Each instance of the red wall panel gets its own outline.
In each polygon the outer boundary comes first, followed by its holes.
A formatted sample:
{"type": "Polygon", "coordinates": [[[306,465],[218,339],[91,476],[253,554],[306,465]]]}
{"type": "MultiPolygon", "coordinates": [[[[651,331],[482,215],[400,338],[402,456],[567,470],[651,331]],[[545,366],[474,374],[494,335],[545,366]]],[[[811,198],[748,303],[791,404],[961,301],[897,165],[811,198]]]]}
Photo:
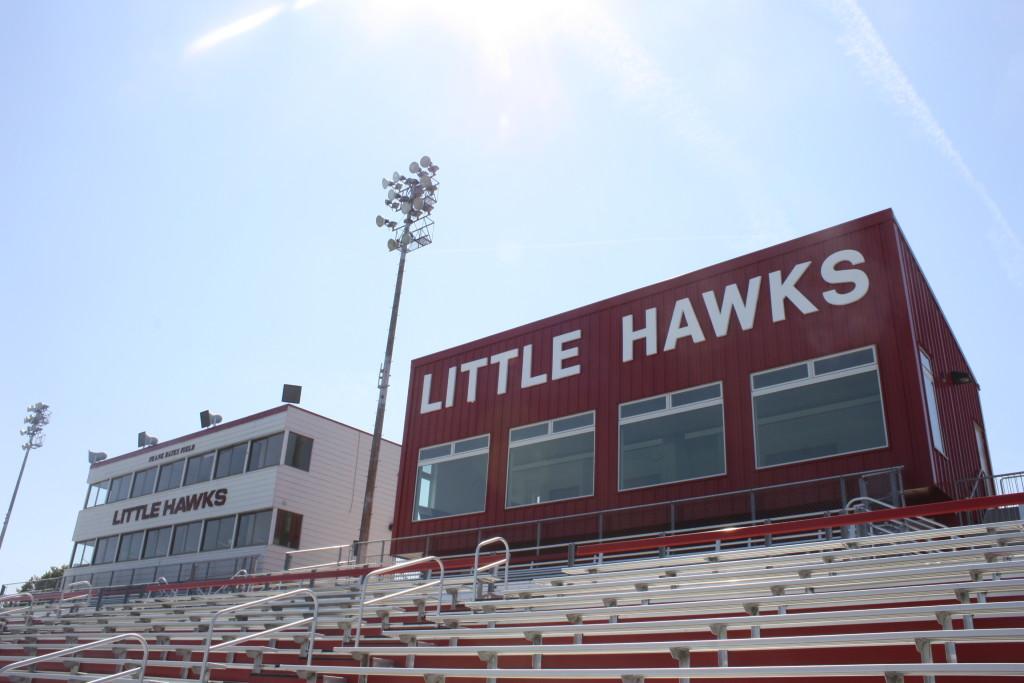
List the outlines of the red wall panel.
{"type": "MultiPolygon", "coordinates": [[[[884,211],[729,261],[413,361],[393,536],[397,537],[547,518],[753,488],[901,465],[907,487],[926,487],[933,483],[926,444],[922,437],[922,410],[919,377],[911,362],[916,334],[905,283],[920,289],[912,274],[917,271],[890,211],[884,211]],[[755,467],[750,373],[869,345],[877,347],[889,447],[866,452],[763,469],[755,467]],[[723,384],[727,474],[718,477],[618,492],[618,404],[720,380],[723,384]],[[509,428],[592,410],[596,413],[595,493],[590,497],[505,510],[505,485],[509,428]],[[484,434],[491,436],[486,510],[481,513],[420,522],[411,522],[418,452],[423,447],[484,434]],[[507,394],[499,395],[496,365],[480,369],[474,403],[467,402],[466,374],[458,373],[454,405],[424,414],[420,410],[424,377],[429,373],[433,384],[429,400],[444,400],[448,368],[516,348],[520,357],[510,363],[507,394]],[[727,335],[717,338],[701,294],[714,291],[720,302],[726,286],[735,285],[745,294],[749,279],[762,277],[754,325],[742,331],[734,315],[727,335]],[[551,374],[552,337],[580,329],[579,356],[567,362],[582,367],[579,375],[523,389],[518,384],[524,345],[533,344],[533,368],[551,374]],[[819,268],[828,255],[851,248],[865,257],[858,267],[870,278],[866,296],[846,306],[829,305],[822,296],[825,290],[849,291],[850,285],[826,283],[819,268]],[[812,262],[797,286],[819,310],[805,315],[787,301],[785,321],[773,322],[768,283],[769,272],[779,270],[784,278],[797,263],[812,262]],[[682,338],[674,351],[661,351],[674,303],[685,296],[691,301],[706,338],[701,344],[682,338]],[[634,344],[635,360],[622,362],[622,319],[632,313],[635,327],[643,326],[646,308],[657,308],[658,353],[645,357],[642,343],[634,344]]],[[[679,508],[683,521],[711,514],[727,516],[737,501],[727,499],[679,508]]],[[[663,523],[664,510],[620,515],[615,532],[663,523]]],[[[565,534],[589,534],[593,520],[565,520],[565,534]]],[[[914,314],[926,318],[929,304],[938,310],[925,284],[914,314]]],[[[927,323],[932,334],[955,343],[939,313],[939,320],[927,323]]],[[[961,409],[952,398],[943,398],[944,413],[961,409]]],[[[941,368],[956,360],[943,354],[941,368]]],[[[787,497],[783,489],[776,497],[782,505],[787,497]]],[[[942,476],[960,476],[952,468],[942,476]]]]}

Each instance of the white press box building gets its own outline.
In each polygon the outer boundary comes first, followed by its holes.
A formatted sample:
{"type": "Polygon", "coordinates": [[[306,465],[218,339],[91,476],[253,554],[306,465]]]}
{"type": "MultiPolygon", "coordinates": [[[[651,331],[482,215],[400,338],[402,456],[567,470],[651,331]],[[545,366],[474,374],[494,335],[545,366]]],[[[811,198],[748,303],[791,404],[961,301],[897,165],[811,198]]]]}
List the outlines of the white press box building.
{"type": "MultiPolygon", "coordinates": [[[[287,551],[344,544],[358,537],[372,435],[290,404],[284,405],[90,465],[87,497],[75,527],[69,580],[88,580],[95,586],[149,583],[163,577],[170,582],[229,577],[243,568],[250,573],[282,570],[287,551]]],[[[399,444],[382,439],[369,539],[383,539],[390,535],[399,460],[399,444]]]]}

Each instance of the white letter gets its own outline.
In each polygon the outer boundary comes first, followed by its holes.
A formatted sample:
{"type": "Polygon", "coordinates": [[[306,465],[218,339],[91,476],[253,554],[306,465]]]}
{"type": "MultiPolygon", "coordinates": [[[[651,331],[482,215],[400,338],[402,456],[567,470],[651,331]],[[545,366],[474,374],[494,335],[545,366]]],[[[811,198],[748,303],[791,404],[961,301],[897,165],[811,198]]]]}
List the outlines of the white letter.
{"type": "Polygon", "coordinates": [[[420,413],[424,414],[436,411],[441,409],[442,405],[440,401],[431,403],[429,400],[429,396],[431,392],[432,377],[432,373],[426,373],[423,378],[421,404],[420,413]]]}
{"type": "Polygon", "coordinates": [[[785,300],[789,299],[801,313],[806,314],[817,312],[817,307],[802,294],[796,287],[797,282],[811,264],[810,261],[797,264],[783,280],[781,276],[781,271],[772,271],[769,275],[769,283],[773,323],[785,320],[785,300]]]}
{"type": "Polygon", "coordinates": [[[684,298],[676,301],[671,320],[667,332],[663,351],[675,350],[678,339],[690,336],[695,344],[705,341],[705,336],[689,299],[684,298]],[[685,325],[681,324],[685,318],[685,325]]]}
{"type": "Polygon", "coordinates": [[[657,342],[656,338],[657,328],[656,317],[657,313],[656,308],[647,308],[645,312],[645,327],[634,331],[633,326],[633,314],[625,315],[622,320],[622,362],[629,362],[633,360],[633,343],[641,339],[645,339],[645,351],[647,356],[654,355],[657,351],[657,342]]]}
{"type": "Polygon", "coordinates": [[[869,278],[862,270],[854,268],[841,270],[836,270],[836,266],[840,263],[847,262],[853,265],[859,265],[865,262],[863,255],[856,250],[848,249],[838,251],[827,257],[821,266],[821,276],[828,284],[852,284],[853,288],[843,294],[833,289],[823,292],[823,297],[827,303],[836,306],[852,304],[865,296],[869,288],[869,278]]]}
{"type": "Polygon", "coordinates": [[[456,379],[457,367],[450,367],[448,370],[448,376],[446,390],[445,407],[448,408],[453,406],[456,386],[456,379]]]}
{"type": "Polygon", "coordinates": [[[461,371],[468,374],[468,383],[466,400],[469,404],[475,402],[478,376],[478,370],[482,368],[488,364],[488,360],[486,357],[478,359],[461,364],[461,371]]]}
{"type": "Polygon", "coordinates": [[[746,300],[741,299],[738,288],[735,284],[728,285],[723,294],[722,305],[720,309],[713,291],[703,292],[703,297],[717,337],[724,337],[728,332],[732,311],[736,311],[736,316],[743,330],[749,330],[753,325],[759,293],[759,287],[762,276],[756,276],[749,281],[747,291],[746,300]]]}
{"type": "Polygon", "coordinates": [[[555,336],[552,341],[552,366],[551,377],[553,381],[580,374],[581,370],[579,364],[563,368],[563,361],[579,356],[579,347],[564,348],[564,344],[581,339],[581,329],[555,336]]]}
{"type": "Polygon", "coordinates": [[[547,373],[542,373],[535,376],[531,376],[532,370],[532,344],[528,344],[523,347],[523,357],[521,371],[521,388],[526,388],[539,385],[547,382],[547,373]]]}
{"type": "Polygon", "coordinates": [[[508,365],[510,360],[518,357],[518,349],[511,349],[491,356],[490,361],[491,364],[498,364],[498,375],[497,394],[502,395],[507,392],[508,380],[508,365]]]}

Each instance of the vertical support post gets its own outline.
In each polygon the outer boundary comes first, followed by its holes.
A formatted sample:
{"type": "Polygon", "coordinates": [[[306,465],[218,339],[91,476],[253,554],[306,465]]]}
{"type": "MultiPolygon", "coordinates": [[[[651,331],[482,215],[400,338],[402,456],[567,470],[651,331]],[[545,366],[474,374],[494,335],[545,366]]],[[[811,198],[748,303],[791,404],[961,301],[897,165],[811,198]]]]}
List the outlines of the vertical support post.
{"type": "MultiPolygon", "coordinates": [[[[950,641],[944,644],[945,655],[947,663],[957,663],[956,644],[950,641]]],[[[947,612],[939,612],[935,615],[943,630],[952,630],[952,615],[947,612]]]]}
{"type": "MultiPolygon", "coordinates": [[[[915,646],[920,655],[922,663],[928,664],[933,663],[933,659],[931,647],[932,644],[930,640],[919,638],[915,640],[915,646]]],[[[935,677],[931,675],[927,675],[923,677],[924,679],[924,683],[935,683],[935,677]]]]}
{"type": "MultiPolygon", "coordinates": [[[[691,659],[690,650],[687,648],[672,647],[670,651],[671,656],[676,660],[680,668],[689,668],[691,664],[691,659]]],[[[679,677],[679,683],[690,683],[689,677],[679,677]]]]}
{"type": "MultiPolygon", "coordinates": [[[[727,637],[727,626],[724,624],[712,624],[710,628],[712,632],[718,640],[725,640],[727,637]]],[[[728,651],[721,649],[717,651],[717,658],[718,666],[723,668],[728,667],[728,651]]]]}

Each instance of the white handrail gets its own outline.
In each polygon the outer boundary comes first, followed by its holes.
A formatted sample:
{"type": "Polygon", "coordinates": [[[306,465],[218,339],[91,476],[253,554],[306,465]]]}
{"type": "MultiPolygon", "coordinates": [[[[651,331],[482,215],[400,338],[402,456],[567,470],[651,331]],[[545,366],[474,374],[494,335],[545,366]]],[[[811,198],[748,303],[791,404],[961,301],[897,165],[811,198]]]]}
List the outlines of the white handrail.
{"type": "MultiPolygon", "coordinates": [[[[79,580],[62,587],[57,606],[56,616],[59,618],[62,612],[62,608],[67,592],[76,588],[77,587],[88,587],[88,592],[84,595],[87,599],[91,598],[93,586],[88,580],[79,580]]],[[[68,598],[70,600],[80,599],[83,595],[79,595],[68,598]]]]}
{"type": "MultiPolygon", "coordinates": [[[[416,565],[432,561],[438,565],[440,572],[439,580],[430,581],[413,588],[421,589],[435,584],[439,584],[437,615],[440,616],[444,597],[444,566],[440,559],[435,556],[426,556],[397,564],[379,568],[364,575],[361,582],[358,619],[356,625],[355,643],[357,647],[360,640],[365,607],[367,603],[365,596],[368,581],[372,576],[390,573],[397,573],[416,565]]],[[[403,589],[394,593],[375,598],[373,602],[379,602],[386,599],[411,592],[411,589],[403,589]]]]}
{"type": "Polygon", "coordinates": [[[148,663],[149,649],[148,643],[144,637],[137,633],[126,633],[99,640],[71,647],[55,652],[30,658],[13,663],[0,669],[0,674],[5,674],[14,671],[27,668],[43,662],[49,661],[82,651],[97,648],[95,647],[128,639],[136,640],[142,645],[143,657],[141,666],[89,680],[89,683],[98,683],[115,680],[137,672],[139,683],[144,683],[145,669],[148,663]]]}
{"type": "Polygon", "coordinates": [[[495,578],[497,575],[497,568],[504,565],[504,591],[508,589],[508,576],[510,560],[510,548],[508,542],[502,536],[496,536],[481,541],[477,545],[474,552],[474,560],[472,577],[473,593],[474,599],[480,599],[480,586],[478,582],[480,552],[483,547],[500,543],[504,546],[505,551],[505,555],[504,559],[488,565],[488,569],[495,569],[495,578]]]}
{"type": "Polygon", "coordinates": [[[226,646],[228,644],[235,644],[261,636],[268,632],[274,632],[298,625],[310,624],[309,641],[307,647],[307,665],[311,664],[319,610],[319,599],[311,589],[305,588],[299,588],[224,608],[218,611],[211,617],[205,639],[203,657],[200,670],[199,679],[202,683],[206,683],[208,670],[210,652],[226,646]],[[267,631],[247,635],[233,641],[212,646],[212,639],[217,619],[223,615],[281,599],[288,598],[300,594],[305,594],[313,600],[313,617],[301,619],[267,631]]]}

